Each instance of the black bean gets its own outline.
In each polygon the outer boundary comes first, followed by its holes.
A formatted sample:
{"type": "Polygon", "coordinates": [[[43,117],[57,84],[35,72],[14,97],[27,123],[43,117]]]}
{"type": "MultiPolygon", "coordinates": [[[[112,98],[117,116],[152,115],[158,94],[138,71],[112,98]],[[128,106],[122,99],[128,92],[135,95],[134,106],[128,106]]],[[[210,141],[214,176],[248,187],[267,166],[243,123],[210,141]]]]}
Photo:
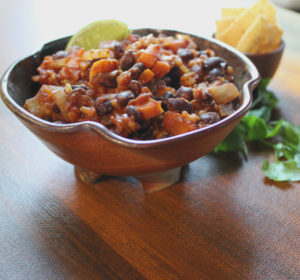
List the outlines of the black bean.
{"type": "Polygon", "coordinates": [[[220,120],[220,116],[215,112],[209,112],[202,114],[200,117],[200,122],[204,124],[212,124],[220,120]]]}
{"type": "Polygon", "coordinates": [[[191,88],[183,86],[181,86],[176,92],[176,96],[179,97],[181,97],[186,99],[190,101],[193,99],[193,90],[191,88]]]}
{"type": "Polygon", "coordinates": [[[117,86],[117,77],[120,73],[120,71],[118,70],[113,70],[115,71],[107,72],[100,72],[97,76],[97,78],[100,84],[104,86],[112,88],[116,88],[117,86]]]}
{"type": "Polygon", "coordinates": [[[173,98],[174,100],[175,96],[171,91],[167,91],[167,93],[166,91],[162,98],[162,107],[166,112],[168,108],[168,99],[173,98]]]}
{"type": "Polygon", "coordinates": [[[76,95],[84,95],[82,96],[88,95],[87,92],[90,89],[87,86],[83,85],[78,85],[76,86],[72,86],[72,90],[70,95],[74,94],[73,95],[75,96],[76,95]]]}
{"type": "Polygon", "coordinates": [[[232,105],[232,106],[234,110],[237,110],[240,104],[240,97],[238,97],[236,98],[229,103],[232,105]]]}
{"type": "Polygon", "coordinates": [[[135,120],[135,121],[140,122],[141,120],[140,112],[138,110],[135,106],[129,105],[131,106],[127,106],[126,109],[126,111],[129,117],[133,116],[135,120]]]}
{"type": "Polygon", "coordinates": [[[67,97],[69,104],[70,102],[70,106],[80,107],[83,106],[92,106],[94,102],[92,98],[91,99],[91,94],[90,90],[84,90],[83,88],[79,87],[77,88],[72,90],[70,94],[69,93],[67,97]]]}
{"type": "Polygon", "coordinates": [[[135,80],[131,80],[128,87],[135,95],[139,95],[140,94],[142,89],[142,85],[139,81],[135,80]]]}
{"type": "Polygon", "coordinates": [[[111,112],[113,109],[111,102],[111,100],[109,99],[103,102],[104,101],[100,99],[96,99],[95,106],[96,111],[99,116],[102,116],[111,112]]]}
{"type": "Polygon", "coordinates": [[[187,111],[189,114],[192,110],[192,104],[185,100],[181,98],[172,98],[168,99],[168,109],[171,110],[180,111],[178,112],[187,111]]]}
{"type": "Polygon", "coordinates": [[[114,45],[114,55],[116,59],[120,59],[124,53],[124,50],[119,42],[115,42],[114,45]]]}
{"type": "Polygon", "coordinates": [[[205,103],[210,104],[214,101],[210,93],[206,91],[203,91],[201,95],[201,101],[202,99],[205,103]]]}
{"type": "Polygon", "coordinates": [[[176,67],[171,68],[170,72],[168,73],[164,79],[164,80],[169,79],[171,80],[169,82],[168,80],[168,85],[172,87],[177,88],[180,86],[180,78],[182,74],[182,73],[179,67],[178,66],[174,66],[176,67]]]}
{"type": "Polygon", "coordinates": [[[60,112],[60,110],[56,102],[55,101],[52,105],[52,111],[55,113],[59,114],[60,112]]]}
{"type": "Polygon", "coordinates": [[[192,59],[193,59],[193,55],[191,50],[189,49],[185,49],[179,48],[177,52],[177,53],[185,63],[192,59]]]}
{"type": "Polygon", "coordinates": [[[208,77],[207,75],[207,80],[209,81],[213,81],[217,79],[217,77],[222,77],[226,74],[225,73],[224,69],[221,69],[215,68],[210,71],[208,77]]]}
{"type": "Polygon", "coordinates": [[[135,97],[134,93],[132,91],[128,90],[129,91],[124,91],[116,95],[117,102],[122,106],[125,107],[131,99],[134,99],[135,97]]]}
{"type": "Polygon", "coordinates": [[[140,62],[135,64],[129,69],[130,74],[131,72],[132,79],[137,80],[140,75],[145,69],[146,68],[144,64],[140,62]]]}
{"type": "Polygon", "coordinates": [[[175,98],[174,94],[172,93],[174,92],[168,91],[164,93],[163,98],[164,99],[175,98]]]}
{"type": "Polygon", "coordinates": [[[126,51],[123,56],[121,60],[121,65],[120,65],[122,70],[124,71],[129,69],[130,67],[134,65],[135,60],[133,52],[130,50],[128,51],[126,51]]]}
{"type": "Polygon", "coordinates": [[[62,51],[62,50],[57,52],[53,55],[53,59],[59,59],[64,58],[68,56],[68,52],[66,51],[62,51]]]}
{"type": "Polygon", "coordinates": [[[223,63],[225,62],[224,59],[223,59],[219,57],[212,57],[208,58],[208,59],[204,61],[204,67],[208,70],[210,70],[216,67],[218,67],[223,63]]]}

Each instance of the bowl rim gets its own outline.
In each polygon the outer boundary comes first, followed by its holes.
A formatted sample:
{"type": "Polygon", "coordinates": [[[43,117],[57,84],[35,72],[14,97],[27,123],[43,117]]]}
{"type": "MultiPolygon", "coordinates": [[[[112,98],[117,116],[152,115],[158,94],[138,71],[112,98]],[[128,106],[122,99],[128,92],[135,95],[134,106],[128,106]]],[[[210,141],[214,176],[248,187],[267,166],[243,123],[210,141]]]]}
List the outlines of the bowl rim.
{"type": "Polygon", "coordinates": [[[250,108],[253,99],[252,92],[260,80],[260,75],[256,67],[247,56],[225,43],[219,41],[215,39],[171,29],[161,29],[143,28],[141,29],[134,29],[131,31],[135,32],[147,30],[149,33],[166,32],[173,32],[199,38],[214,43],[214,44],[226,49],[244,61],[251,77],[248,81],[244,83],[242,88],[244,95],[243,101],[240,107],[235,112],[223,119],[211,125],[178,135],[159,139],[147,140],[138,140],[126,138],[116,134],[100,123],[92,121],[87,121],[65,124],[58,124],[38,118],[27,111],[15,102],[8,92],[8,77],[18,63],[32,56],[39,56],[44,47],[59,40],[62,40],[68,38],[68,36],[47,43],[38,51],[31,55],[18,60],[11,65],[4,73],[1,79],[1,86],[0,95],[8,108],[20,118],[25,121],[29,122],[35,126],[51,132],[55,132],[66,133],[78,131],[82,129],[90,129],[99,134],[108,140],[119,145],[131,148],[153,148],[164,145],[173,144],[181,141],[186,138],[191,138],[214,131],[220,127],[222,127],[240,117],[250,108]]]}

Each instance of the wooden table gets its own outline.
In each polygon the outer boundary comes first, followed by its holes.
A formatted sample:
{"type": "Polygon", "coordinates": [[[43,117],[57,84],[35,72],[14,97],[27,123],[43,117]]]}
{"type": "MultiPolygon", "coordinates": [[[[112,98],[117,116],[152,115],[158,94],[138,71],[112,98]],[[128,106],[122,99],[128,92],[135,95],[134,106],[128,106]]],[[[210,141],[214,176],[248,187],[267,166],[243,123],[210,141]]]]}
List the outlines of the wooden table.
{"type": "MultiPolygon", "coordinates": [[[[75,177],[73,166],[63,161],[54,155],[13,116],[0,100],[0,279],[89,279],[283,279],[300,279],[300,183],[276,183],[266,179],[260,169],[263,159],[272,153],[258,147],[252,147],[248,161],[244,161],[239,155],[231,154],[215,157],[207,155],[184,168],[179,182],[172,187],[152,194],[145,194],[136,180],[132,177],[106,178],[92,186],[85,185],[75,177]]],[[[45,24],[39,10],[42,1],[15,1],[3,6],[0,25],[5,35],[0,47],[1,73],[16,58],[28,53],[45,34],[39,27],[45,24]],[[32,27],[32,42],[23,34],[29,34],[32,27]],[[17,14],[21,24],[16,24],[17,14]],[[30,13],[18,13],[24,9],[30,13]]],[[[300,85],[299,81],[300,67],[300,49],[295,37],[299,36],[299,15],[283,11],[279,14],[285,33],[287,46],[282,62],[270,86],[281,100],[280,106],[283,116],[300,125],[300,85]]],[[[59,1],[48,3],[59,7],[59,1]]],[[[45,13],[45,22],[51,16],[45,13]]],[[[69,29],[65,33],[56,35],[68,35],[69,29]]]]}

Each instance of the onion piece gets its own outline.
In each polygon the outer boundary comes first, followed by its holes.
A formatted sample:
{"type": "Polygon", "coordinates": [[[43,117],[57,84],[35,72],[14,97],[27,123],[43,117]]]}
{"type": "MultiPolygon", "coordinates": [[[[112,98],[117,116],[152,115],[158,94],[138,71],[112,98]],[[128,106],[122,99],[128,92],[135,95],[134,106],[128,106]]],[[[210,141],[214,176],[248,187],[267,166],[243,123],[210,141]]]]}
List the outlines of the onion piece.
{"type": "Polygon", "coordinates": [[[222,85],[214,86],[208,88],[208,92],[210,93],[214,100],[217,104],[225,104],[235,99],[240,96],[240,93],[237,88],[233,83],[227,83],[222,85]]]}

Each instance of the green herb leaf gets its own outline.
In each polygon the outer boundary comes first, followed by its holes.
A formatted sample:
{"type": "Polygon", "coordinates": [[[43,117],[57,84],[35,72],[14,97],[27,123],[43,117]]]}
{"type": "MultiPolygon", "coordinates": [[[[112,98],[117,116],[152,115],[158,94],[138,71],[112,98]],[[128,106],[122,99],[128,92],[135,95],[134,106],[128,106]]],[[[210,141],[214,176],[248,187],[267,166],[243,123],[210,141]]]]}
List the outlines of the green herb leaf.
{"type": "Polygon", "coordinates": [[[276,160],[278,161],[283,158],[287,160],[288,160],[292,159],[295,155],[295,150],[290,147],[281,143],[277,143],[273,145],[273,147],[275,152],[276,160]]]}
{"type": "Polygon", "coordinates": [[[296,150],[299,154],[300,152],[300,124],[299,126],[295,126],[295,129],[297,133],[299,142],[298,143],[297,148],[296,146],[296,150]]]}
{"type": "Polygon", "coordinates": [[[268,160],[265,160],[262,166],[262,170],[263,170],[265,175],[269,178],[276,181],[299,181],[300,179],[300,154],[297,154],[294,158],[294,159],[286,161],[276,161],[270,164],[268,160]]]}
{"type": "Polygon", "coordinates": [[[246,136],[248,141],[262,140],[266,138],[268,131],[268,129],[265,121],[261,118],[257,117],[253,115],[247,115],[249,116],[245,116],[242,120],[242,123],[246,129],[246,136]]]}
{"type": "Polygon", "coordinates": [[[256,90],[257,94],[257,96],[255,100],[253,102],[251,107],[252,109],[257,108],[263,107],[264,106],[270,108],[271,110],[275,108],[279,100],[278,99],[272,91],[267,90],[267,85],[268,85],[270,80],[268,79],[262,79],[260,84],[256,90]]]}
{"type": "Polygon", "coordinates": [[[273,122],[268,125],[268,133],[266,137],[266,138],[270,138],[273,137],[278,134],[284,122],[284,120],[280,120],[280,121],[273,122]]]}
{"type": "Polygon", "coordinates": [[[254,116],[260,118],[261,118],[266,122],[268,122],[271,118],[271,114],[272,110],[269,107],[263,106],[262,107],[258,109],[254,109],[247,112],[246,116],[252,115],[250,116],[254,116]]]}
{"type": "Polygon", "coordinates": [[[244,127],[240,124],[235,127],[235,128],[218,146],[213,150],[216,152],[231,152],[242,151],[242,152],[247,159],[248,151],[245,141],[244,134],[244,127]]]}
{"type": "Polygon", "coordinates": [[[269,78],[265,78],[261,79],[261,81],[259,85],[259,89],[261,89],[265,90],[269,84],[271,79],[269,78]]]}
{"type": "Polygon", "coordinates": [[[281,129],[280,134],[283,139],[283,141],[287,144],[289,144],[297,146],[300,140],[298,134],[298,132],[295,126],[294,126],[290,123],[286,121],[284,121],[281,129]]]}

